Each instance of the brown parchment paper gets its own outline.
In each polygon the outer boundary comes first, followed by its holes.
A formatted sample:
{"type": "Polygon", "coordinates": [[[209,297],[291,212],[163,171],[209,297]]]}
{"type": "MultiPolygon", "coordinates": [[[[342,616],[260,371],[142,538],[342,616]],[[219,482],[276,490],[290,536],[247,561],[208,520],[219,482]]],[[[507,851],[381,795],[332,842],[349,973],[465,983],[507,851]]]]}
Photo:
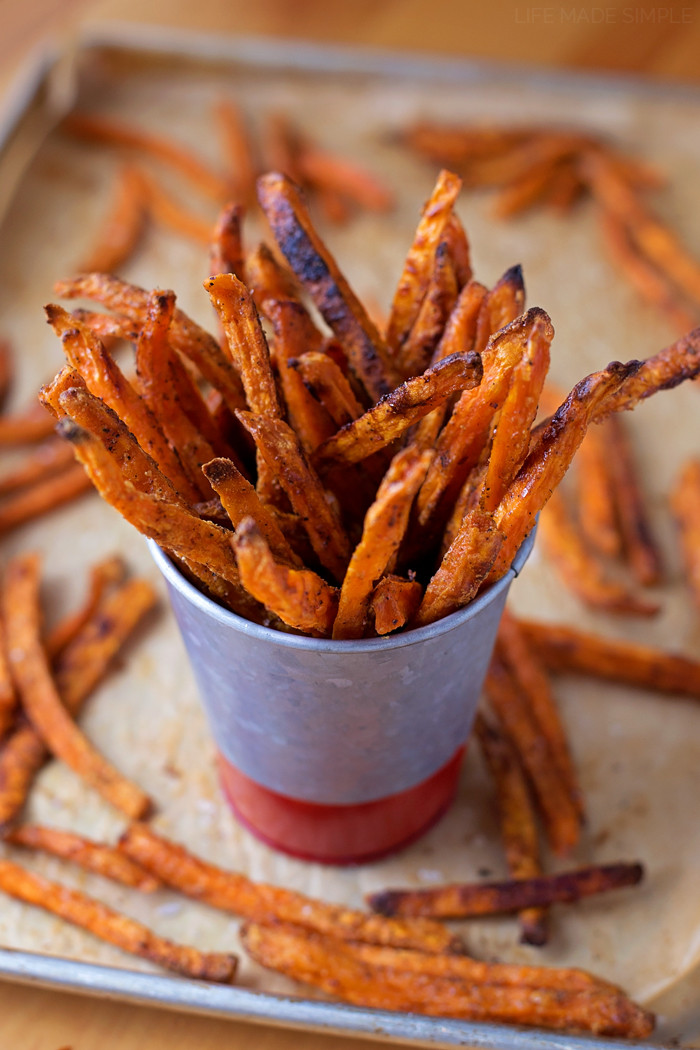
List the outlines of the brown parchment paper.
{"type": "MultiPolygon", "coordinates": [[[[283,109],[323,144],[361,160],[397,188],[398,208],[391,216],[364,215],[342,228],[321,228],[358,294],[386,309],[434,170],[404,152],[387,133],[419,116],[472,120],[572,122],[596,128],[670,173],[672,189],[659,198],[659,209],[700,254],[700,139],[696,136],[700,96],[578,81],[544,82],[486,71],[459,84],[410,76],[262,70],[253,63],[192,61],[175,55],[149,59],[119,51],[83,55],[79,103],[177,137],[214,162],[219,157],[212,103],[224,92],[239,101],[255,129],[268,109],[283,109]]],[[[488,782],[476,749],[469,749],[458,799],[437,828],[393,859],[357,868],[336,869],[300,862],[272,852],[237,824],[220,795],[213,766],[214,753],[180,638],[143,539],[93,494],[2,540],[0,561],[21,549],[36,548],[45,553],[47,604],[52,616],[78,600],[87,565],[109,551],[124,551],[132,568],[151,577],[163,596],[163,606],[89,704],[84,726],[103,751],[157,800],[156,827],[206,857],[265,880],[354,905],[379,887],[506,876],[488,782]]],[[[515,919],[473,921],[460,927],[474,954],[482,958],[582,966],[619,983],[645,1004],[664,993],[661,1038],[700,1032],[694,1013],[700,956],[700,829],[697,818],[700,783],[700,705],[578,679],[560,679],[557,688],[586,796],[590,824],[573,864],[641,859],[648,872],[643,886],[553,911],[551,944],[540,950],[519,946],[515,919]]],[[[676,336],[651,309],[643,306],[606,260],[590,210],[584,206],[567,220],[537,213],[506,225],[490,220],[488,198],[464,191],[458,207],[472,242],[476,276],[489,285],[514,262],[523,263],[530,304],[545,307],[556,326],[551,377],[567,385],[613,358],[646,357],[676,336]]],[[[106,206],[117,158],[111,150],[89,148],[54,133],[25,176],[3,228],[0,246],[0,326],[18,347],[19,371],[13,402],[19,407],[62,363],[60,346],[43,321],[42,305],[52,298],[52,281],[73,272],[106,206]]],[[[666,497],[680,462],[699,447],[700,388],[690,386],[656,397],[628,418],[666,559],[667,583],[657,591],[663,612],[652,621],[593,616],[561,587],[537,548],[511,593],[516,611],[700,655],[698,620],[686,595],[666,497]]],[[[236,921],[165,891],[144,897],[40,856],[8,850],[33,869],[83,888],[167,936],[208,949],[238,949],[236,921]]],[[[174,287],[180,305],[207,326],[213,323],[202,281],[208,275],[205,249],[162,231],[154,231],[122,275],[146,286],[174,287]]],[[[149,968],[66,924],[4,898],[0,900],[0,944],[134,969],[149,968]]],[[[109,840],[119,834],[123,822],[67,769],[54,762],[41,773],[27,817],[109,840]]],[[[242,959],[240,980],[250,988],[308,993],[242,959]]],[[[162,180],[183,197],[187,185],[165,172],[162,180]]],[[[191,206],[212,217],[208,205],[192,195],[191,206]]],[[[250,244],[258,230],[254,216],[247,230],[250,244]]]]}

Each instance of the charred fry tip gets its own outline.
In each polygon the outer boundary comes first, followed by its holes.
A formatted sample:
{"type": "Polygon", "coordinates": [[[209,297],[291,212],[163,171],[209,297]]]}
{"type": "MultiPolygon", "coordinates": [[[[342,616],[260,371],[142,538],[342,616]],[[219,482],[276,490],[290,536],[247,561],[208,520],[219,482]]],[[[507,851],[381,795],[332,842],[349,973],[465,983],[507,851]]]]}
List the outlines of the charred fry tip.
{"type": "Polygon", "coordinates": [[[509,284],[518,289],[525,290],[524,277],[522,265],[518,263],[507,269],[497,283],[499,285],[509,284]]]}
{"type": "Polygon", "coordinates": [[[59,435],[75,445],[83,443],[91,440],[91,435],[86,430],[70,419],[62,419],[56,425],[55,430],[59,435]]]}

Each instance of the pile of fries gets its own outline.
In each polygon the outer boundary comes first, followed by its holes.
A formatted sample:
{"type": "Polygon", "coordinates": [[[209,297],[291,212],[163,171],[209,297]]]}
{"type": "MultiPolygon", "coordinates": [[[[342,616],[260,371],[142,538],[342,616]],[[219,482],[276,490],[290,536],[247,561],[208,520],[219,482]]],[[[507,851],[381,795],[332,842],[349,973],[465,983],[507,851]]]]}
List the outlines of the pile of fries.
{"type": "Polygon", "coordinates": [[[49,321],[61,339],[69,364],[40,394],[100,493],[136,527],[159,543],[217,600],[248,618],[320,637],[351,639],[434,622],[468,604],[483,588],[503,576],[574,456],[589,425],[700,372],[700,330],[644,362],[614,363],[578,383],[549,420],[533,426],[549,362],[552,324],[540,308],[525,312],[522,273],[515,266],[489,291],[472,278],[467,239],[454,209],[461,182],[443,171],[425,207],[399,281],[384,335],[370,319],[312,225],[300,193],[287,177],[272,172],[258,180],[259,199],[286,265],[264,244],[244,255],[239,207],[225,208],[216,229],[212,252],[216,274],[204,282],[221,322],[220,342],[177,309],[173,292],[147,292],[105,274],[89,274],[57,285],[63,297],[95,299],[114,311],[111,315],[48,306],[49,321]],[[118,336],[136,343],[136,376],[128,380],[101,340],[118,336]]]}
{"type": "Polygon", "coordinates": [[[599,136],[583,130],[530,126],[445,126],[421,121],[402,134],[403,141],[415,152],[462,174],[468,186],[498,189],[493,214],[505,220],[536,206],[549,207],[564,215],[583,198],[590,195],[596,205],[600,226],[611,260],[644,299],[659,309],[681,333],[697,325],[700,308],[700,264],[648,205],[645,195],[666,185],[662,174],[639,159],[626,155],[599,136]]]}

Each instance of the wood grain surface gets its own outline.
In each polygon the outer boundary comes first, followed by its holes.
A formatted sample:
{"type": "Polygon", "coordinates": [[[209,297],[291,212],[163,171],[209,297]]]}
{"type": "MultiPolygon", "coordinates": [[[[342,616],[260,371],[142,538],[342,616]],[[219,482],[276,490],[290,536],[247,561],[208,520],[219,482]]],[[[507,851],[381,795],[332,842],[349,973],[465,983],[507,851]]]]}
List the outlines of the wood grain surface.
{"type": "MultiPolygon", "coordinates": [[[[663,79],[700,80],[700,3],[695,0],[666,0],[656,3],[633,4],[628,0],[600,0],[583,6],[568,1],[539,0],[538,4],[492,0],[489,4],[449,0],[233,0],[102,0],[96,4],[80,0],[0,0],[0,92],[4,92],[31,52],[49,38],[69,37],[81,23],[116,19],[239,34],[268,34],[278,37],[496,59],[530,65],[641,73],[663,79]]],[[[348,1050],[360,1046],[375,1050],[386,1043],[298,1033],[278,1029],[173,1014],[6,984],[0,986],[0,1046],[19,1050],[190,1050],[212,1050],[226,1046],[254,1050],[289,1050],[302,1044],[306,1050],[348,1050]]]]}

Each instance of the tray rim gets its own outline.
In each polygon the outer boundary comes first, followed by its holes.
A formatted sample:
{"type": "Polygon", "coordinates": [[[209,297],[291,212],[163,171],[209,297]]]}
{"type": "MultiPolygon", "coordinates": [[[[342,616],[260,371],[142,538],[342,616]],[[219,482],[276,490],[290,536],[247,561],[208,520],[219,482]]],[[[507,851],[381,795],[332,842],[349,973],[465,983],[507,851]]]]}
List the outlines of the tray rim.
{"type": "MultiPolygon", "coordinates": [[[[417,77],[433,83],[483,83],[490,79],[574,91],[620,91],[700,102],[700,84],[670,81],[657,82],[646,76],[562,70],[483,59],[465,59],[379,48],[374,49],[250,35],[232,36],[193,32],[150,24],[106,21],[83,27],[65,48],[50,40],[36,47],[18,70],[0,100],[0,167],[5,149],[32,104],[36,102],[58,63],[93,50],[119,50],[205,61],[229,62],[241,66],[334,75],[369,75],[377,77],[417,77]]],[[[491,1050],[619,1050],[620,1046],[654,1050],[671,1045],[658,1040],[640,1042],[489,1023],[362,1008],[339,1002],[269,994],[235,986],[225,986],[0,946],[0,980],[31,986],[212,1017],[320,1033],[436,1047],[466,1046],[491,1050]]]]}

